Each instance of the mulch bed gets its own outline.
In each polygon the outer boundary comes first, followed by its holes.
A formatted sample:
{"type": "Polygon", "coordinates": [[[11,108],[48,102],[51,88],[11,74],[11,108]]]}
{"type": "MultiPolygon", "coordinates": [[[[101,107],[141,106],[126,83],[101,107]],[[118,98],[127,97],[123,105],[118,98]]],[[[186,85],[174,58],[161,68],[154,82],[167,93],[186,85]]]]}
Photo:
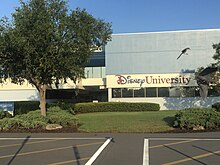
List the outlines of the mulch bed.
{"type": "Polygon", "coordinates": [[[48,130],[40,128],[34,129],[20,129],[16,128],[18,129],[4,130],[0,131],[0,133],[74,133],[79,132],[77,128],[72,126],[73,127],[64,127],[61,129],[52,130],[48,130]]]}
{"type": "MultiPolygon", "coordinates": [[[[83,131],[79,131],[77,127],[73,126],[68,126],[70,127],[64,127],[60,129],[52,130],[48,130],[40,128],[34,129],[20,129],[16,128],[9,130],[1,130],[0,133],[78,133],[83,131]]],[[[192,130],[180,129],[176,128],[174,129],[169,131],[159,132],[152,132],[155,133],[194,133],[211,132],[220,132],[220,128],[213,129],[197,130],[192,130]]],[[[118,133],[116,132],[110,132],[112,133],[118,133]]],[[[151,132],[145,132],[148,133],[153,133],[151,132]]],[[[108,133],[110,133],[109,132],[105,132],[108,133]]]]}

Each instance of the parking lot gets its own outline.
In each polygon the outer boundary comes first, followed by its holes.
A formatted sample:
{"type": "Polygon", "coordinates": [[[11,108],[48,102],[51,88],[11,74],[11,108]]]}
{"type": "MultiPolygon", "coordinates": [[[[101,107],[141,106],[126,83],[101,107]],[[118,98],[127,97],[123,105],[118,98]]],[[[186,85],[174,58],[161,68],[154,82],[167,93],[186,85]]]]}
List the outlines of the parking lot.
{"type": "Polygon", "coordinates": [[[142,164],[147,165],[151,164],[153,165],[157,164],[168,165],[180,164],[189,165],[202,165],[200,164],[207,165],[211,165],[209,164],[215,165],[219,164],[220,160],[220,139],[201,139],[181,138],[153,138],[149,139],[145,139],[145,143],[147,144],[148,141],[148,145],[146,145],[145,145],[147,156],[145,153],[145,162],[142,164]]]}
{"type": "Polygon", "coordinates": [[[132,134],[131,133],[115,134],[90,134],[86,133],[68,134],[59,133],[57,134],[12,134],[6,133],[0,135],[0,165],[8,165],[12,164],[19,165],[29,164],[34,165],[56,165],[61,164],[90,165],[88,164],[97,165],[158,165],[162,164],[167,165],[175,164],[194,165],[200,164],[207,165],[207,164],[218,165],[220,161],[220,133],[216,132],[209,133],[201,133],[157,134],[136,133],[132,134]]]}
{"type": "Polygon", "coordinates": [[[34,165],[45,164],[51,165],[60,164],[86,164],[90,159],[108,139],[104,138],[33,138],[30,136],[22,138],[1,138],[0,143],[0,165],[9,164],[14,164],[19,165],[30,164],[34,165]]]}

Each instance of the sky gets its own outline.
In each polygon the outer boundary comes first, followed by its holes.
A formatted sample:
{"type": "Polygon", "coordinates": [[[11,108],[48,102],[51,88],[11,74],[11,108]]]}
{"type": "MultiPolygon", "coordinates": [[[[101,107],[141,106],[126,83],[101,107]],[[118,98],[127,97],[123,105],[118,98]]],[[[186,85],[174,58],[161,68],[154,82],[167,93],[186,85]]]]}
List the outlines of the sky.
{"type": "MultiPolygon", "coordinates": [[[[220,0],[69,0],[69,7],[73,10],[78,7],[85,9],[96,18],[104,19],[107,22],[111,22],[113,31],[114,34],[123,33],[149,32],[168,31],[186,30],[205,29],[220,29],[220,0]]],[[[6,16],[10,18],[12,13],[16,10],[14,9],[19,6],[19,0],[0,0],[0,17],[6,16]]]]}

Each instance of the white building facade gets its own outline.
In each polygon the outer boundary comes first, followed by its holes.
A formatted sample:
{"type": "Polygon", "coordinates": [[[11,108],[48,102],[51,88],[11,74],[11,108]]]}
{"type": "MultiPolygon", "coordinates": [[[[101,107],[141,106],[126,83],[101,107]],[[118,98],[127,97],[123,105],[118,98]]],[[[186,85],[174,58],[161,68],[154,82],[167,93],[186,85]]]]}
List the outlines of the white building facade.
{"type": "Polygon", "coordinates": [[[211,30],[174,31],[172,32],[153,32],[145,33],[123,34],[117,34],[112,36],[112,41],[106,46],[106,78],[107,82],[106,86],[108,90],[108,101],[113,102],[152,102],[160,104],[161,109],[181,109],[191,107],[209,107],[214,103],[220,101],[219,93],[214,92],[211,88],[208,96],[206,99],[202,99],[199,95],[199,89],[195,77],[195,73],[198,68],[207,66],[210,64],[215,62],[212,58],[215,52],[212,45],[220,42],[220,29],[213,29],[211,30]],[[186,52],[182,53],[185,48],[189,48],[186,52]],[[181,57],[177,59],[181,53],[181,57]]]}
{"type": "MultiPolygon", "coordinates": [[[[60,84],[59,90],[48,90],[47,101],[60,99],[72,102],[96,101],[123,102],[151,102],[160,104],[161,110],[172,109],[181,109],[191,107],[209,107],[216,102],[220,102],[220,94],[215,92],[212,87],[209,90],[209,94],[206,99],[202,99],[199,95],[199,89],[195,77],[195,73],[198,68],[207,66],[215,62],[212,58],[215,52],[212,45],[220,42],[220,29],[210,29],[205,30],[192,30],[182,31],[160,32],[133,33],[127,34],[113,34],[112,39],[103,50],[94,53],[89,62],[85,68],[85,79],[80,80],[77,85],[70,81],[66,84],[60,84]],[[185,48],[190,48],[178,59],[177,58],[185,48]]],[[[0,86],[0,102],[7,101],[30,101],[39,100],[38,92],[34,87],[25,82],[22,86],[12,84],[8,82],[0,86]]]]}

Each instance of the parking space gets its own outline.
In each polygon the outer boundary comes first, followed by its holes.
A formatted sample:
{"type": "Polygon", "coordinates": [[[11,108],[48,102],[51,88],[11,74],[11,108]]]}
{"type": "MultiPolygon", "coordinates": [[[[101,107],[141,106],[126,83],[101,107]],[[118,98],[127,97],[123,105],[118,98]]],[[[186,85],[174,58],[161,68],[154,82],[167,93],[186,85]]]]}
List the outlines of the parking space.
{"type": "Polygon", "coordinates": [[[0,165],[22,165],[26,164],[37,165],[57,165],[61,164],[70,165],[68,164],[77,165],[162,165],[160,164],[167,165],[177,164],[186,165],[210,165],[218,165],[220,161],[220,132],[214,132],[210,133],[191,133],[165,134],[127,133],[98,133],[83,133],[65,134],[61,133],[47,134],[0,134],[0,165]]]}
{"type": "Polygon", "coordinates": [[[107,145],[107,143],[112,139],[102,138],[44,138],[32,138],[29,136],[22,138],[0,138],[0,165],[7,165],[11,164],[22,165],[26,164],[37,165],[46,164],[50,165],[67,164],[74,164],[78,165],[91,164],[86,162],[93,162],[96,158],[102,151],[107,145]],[[93,160],[89,160],[92,158],[93,160]]]}
{"type": "Polygon", "coordinates": [[[220,160],[220,139],[198,139],[184,138],[186,139],[178,138],[152,138],[148,139],[145,139],[144,149],[143,164],[144,165],[172,165],[176,164],[187,165],[202,165],[200,164],[206,165],[210,164],[215,165],[219,164],[220,160]]]}

